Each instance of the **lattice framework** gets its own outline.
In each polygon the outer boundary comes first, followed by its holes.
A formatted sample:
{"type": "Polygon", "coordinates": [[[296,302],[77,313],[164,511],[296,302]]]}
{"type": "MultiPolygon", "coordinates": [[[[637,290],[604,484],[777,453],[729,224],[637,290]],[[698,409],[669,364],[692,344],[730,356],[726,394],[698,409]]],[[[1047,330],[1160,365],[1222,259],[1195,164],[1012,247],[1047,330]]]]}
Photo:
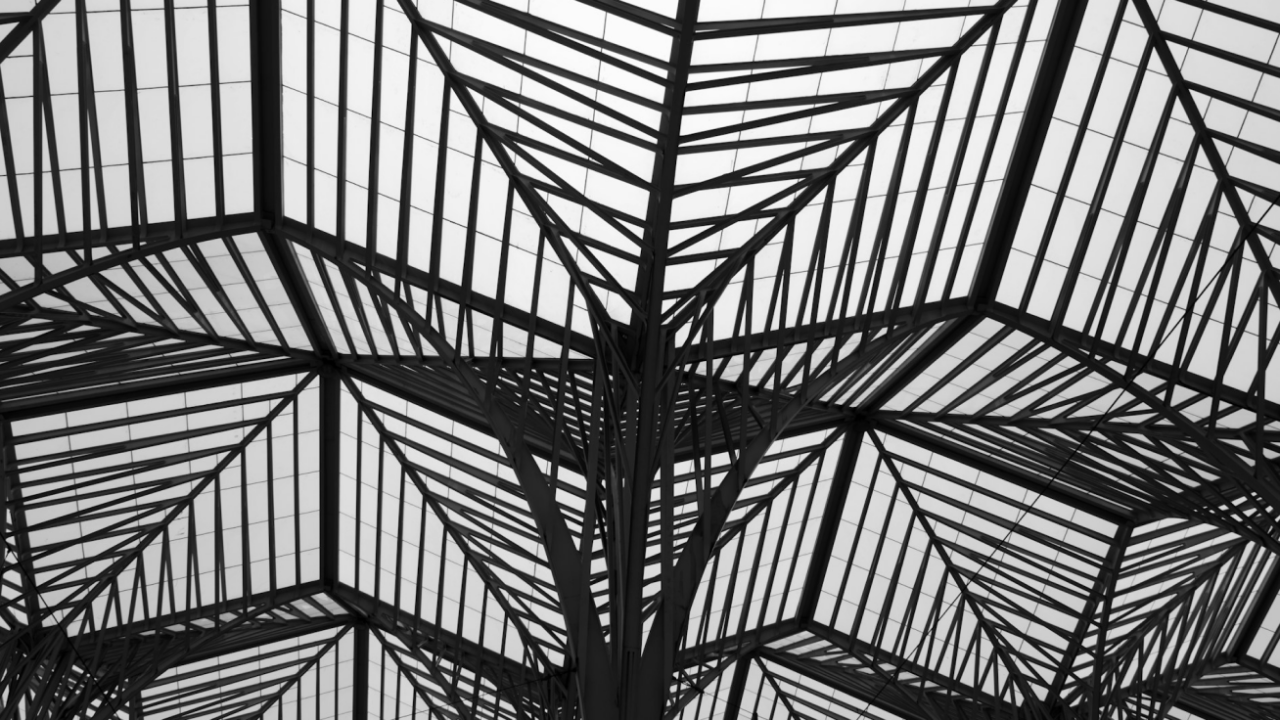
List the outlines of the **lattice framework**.
{"type": "Polygon", "coordinates": [[[1280,379],[1280,212],[1280,14],[1264,0],[1008,0],[860,3],[542,2],[35,0],[0,11],[0,535],[0,718],[912,718],[1271,718],[1280,702],[1280,405],[1268,397],[1280,379]]]}

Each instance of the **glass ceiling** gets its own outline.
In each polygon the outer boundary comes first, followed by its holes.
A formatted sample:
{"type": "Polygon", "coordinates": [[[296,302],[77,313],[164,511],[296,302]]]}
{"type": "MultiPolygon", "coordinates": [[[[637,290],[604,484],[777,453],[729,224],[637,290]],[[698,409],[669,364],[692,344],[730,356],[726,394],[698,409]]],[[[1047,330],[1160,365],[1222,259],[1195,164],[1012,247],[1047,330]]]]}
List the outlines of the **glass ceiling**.
{"type": "Polygon", "coordinates": [[[1257,0],[0,0],[0,720],[497,719],[683,720],[1273,719],[1280,713],[1280,110],[1280,4],[1257,0]]]}

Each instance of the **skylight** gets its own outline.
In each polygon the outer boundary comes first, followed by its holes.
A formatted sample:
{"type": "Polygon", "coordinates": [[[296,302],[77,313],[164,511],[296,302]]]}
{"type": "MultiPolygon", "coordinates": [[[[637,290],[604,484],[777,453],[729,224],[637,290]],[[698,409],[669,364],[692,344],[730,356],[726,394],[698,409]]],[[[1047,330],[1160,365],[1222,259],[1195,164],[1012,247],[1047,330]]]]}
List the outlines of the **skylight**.
{"type": "Polygon", "coordinates": [[[989,717],[1273,719],[1280,696],[1280,261],[1280,7],[1264,0],[518,0],[0,0],[0,718],[186,719],[323,718],[934,720],[989,717]]]}

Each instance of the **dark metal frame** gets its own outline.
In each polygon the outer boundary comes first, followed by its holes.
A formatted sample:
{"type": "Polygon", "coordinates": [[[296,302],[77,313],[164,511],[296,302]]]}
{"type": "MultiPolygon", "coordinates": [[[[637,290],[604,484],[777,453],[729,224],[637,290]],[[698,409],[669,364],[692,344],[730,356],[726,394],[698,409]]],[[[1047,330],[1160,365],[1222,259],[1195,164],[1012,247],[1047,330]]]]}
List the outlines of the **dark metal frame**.
{"type": "MultiPolygon", "coordinates": [[[[189,217],[185,163],[169,163],[173,222],[149,222],[131,9],[123,3],[121,27],[131,226],[108,227],[87,7],[74,1],[75,48],[48,48],[43,26],[58,0],[45,0],[0,21],[0,61],[31,68],[32,139],[17,137],[0,83],[0,150],[9,169],[29,139],[82,193],[4,176],[16,237],[0,241],[0,535],[0,718],[295,717],[305,702],[358,717],[610,718],[895,716],[914,718],[1158,718],[1175,708],[1206,720],[1266,718],[1280,692],[1276,629],[1264,626],[1280,586],[1279,404],[1267,398],[1280,280],[1267,253],[1278,234],[1264,218],[1280,194],[1236,175],[1216,143],[1273,163],[1280,153],[1209,123],[1199,97],[1277,120],[1280,110],[1185,79],[1174,46],[1276,78],[1280,70],[1230,49],[1165,31],[1145,0],[1119,3],[1020,300],[999,299],[1090,4],[1057,2],[1025,106],[1012,96],[1038,3],[762,20],[699,21],[699,0],[680,0],[672,18],[609,0],[577,0],[583,9],[650,34],[657,54],[483,0],[453,5],[627,78],[615,84],[454,27],[408,2],[375,5],[372,37],[356,36],[347,0],[337,29],[283,11],[279,0],[250,3],[254,210],[227,213],[215,4],[201,18],[208,31],[215,217],[189,217]],[[1031,303],[1055,230],[1129,7],[1144,31],[1142,52],[1061,292],[1049,312],[1031,303]],[[947,47],[711,64],[697,60],[696,43],[807,30],[964,19],[947,47]],[[1122,227],[1082,331],[1066,319],[1144,82],[1169,85],[1122,227]],[[894,89],[705,103],[698,93],[835,71],[913,63],[916,80],[894,89]],[[1193,134],[1148,250],[1133,240],[1177,106],[1193,134]],[[318,146],[318,33],[338,34],[335,191],[328,193],[318,146]],[[47,56],[75,52],[79,138],[56,137],[47,56]],[[1184,263],[1168,260],[1199,153],[1215,184],[1184,263]],[[1014,140],[987,232],[974,225],[1000,137],[1014,140]],[[286,24],[305,26],[306,88],[285,82],[286,24]],[[799,133],[786,124],[873,106],[867,125],[799,133]],[[372,47],[370,117],[357,116],[348,69],[372,47]],[[685,183],[682,159],[733,152],[733,170],[685,183]],[[572,179],[580,172],[645,194],[643,211],[572,179]],[[771,188],[749,207],[716,212],[714,202],[757,184],[771,188]],[[226,388],[228,397],[153,412],[155,400],[226,388]],[[501,216],[500,257],[481,259],[481,222],[501,216]],[[1197,315],[1151,301],[1161,272],[1197,315]],[[429,209],[410,205],[425,166],[435,173],[429,209]],[[1231,361],[1248,354],[1256,377],[1244,385],[1225,376],[1231,361]],[[1139,292],[1119,293],[1121,268],[1140,258],[1139,292]],[[887,164],[883,210],[870,214],[872,177],[887,164]],[[444,237],[464,246],[460,276],[445,268],[444,237]],[[1213,341],[1221,361],[1213,378],[1192,362],[1213,341]],[[646,168],[596,148],[593,136],[624,145],[646,168]],[[1233,222],[1230,250],[1211,259],[1215,228],[1233,222]],[[286,121],[286,93],[304,96],[305,124],[286,121]],[[288,157],[284,127],[305,135],[305,157],[288,157]],[[385,95],[405,91],[404,117],[384,117],[385,95]],[[976,129],[984,91],[997,107],[984,135],[976,129]],[[440,100],[420,97],[427,67],[438,73],[440,100]],[[289,162],[305,173],[304,192],[286,194],[289,162]],[[354,177],[351,154],[369,152],[368,176],[354,177]],[[407,88],[385,84],[407,54],[407,88]],[[702,262],[713,268],[690,283],[677,278],[702,262]],[[964,95],[961,66],[985,89],[964,95]],[[207,425],[200,414],[217,410],[238,418],[207,425]],[[942,141],[948,117],[960,138],[951,150],[942,141]],[[964,254],[979,253],[971,280],[962,276],[964,254]],[[317,212],[332,204],[337,224],[327,231],[317,212]],[[977,166],[976,182],[962,190],[964,163],[977,166]],[[430,247],[426,262],[410,261],[414,243],[430,247]],[[1154,600],[1134,590],[1165,581],[1154,600]],[[1028,608],[1068,618],[1057,627],[1028,608]],[[248,651],[272,670],[246,669],[248,651]],[[239,306],[225,288],[247,287],[239,306]]],[[[163,11],[170,155],[184,154],[175,4],[163,11]]],[[[1182,4],[1274,34],[1280,25],[1203,0],[1182,4]]]]}

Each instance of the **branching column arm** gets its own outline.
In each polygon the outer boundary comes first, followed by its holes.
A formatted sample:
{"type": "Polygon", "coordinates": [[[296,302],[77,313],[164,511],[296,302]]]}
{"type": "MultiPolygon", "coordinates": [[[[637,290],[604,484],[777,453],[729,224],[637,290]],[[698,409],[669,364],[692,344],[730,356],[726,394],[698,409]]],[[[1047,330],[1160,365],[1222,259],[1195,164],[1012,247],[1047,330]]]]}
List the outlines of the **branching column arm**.
{"type": "MultiPolygon", "coordinates": [[[[701,0],[680,0],[676,12],[679,35],[673,40],[669,58],[671,70],[664,95],[664,115],[659,129],[663,139],[652,170],[646,241],[650,248],[639,270],[637,284],[644,314],[633,322],[633,339],[637,349],[630,357],[639,359],[639,367],[628,368],[641,376],[641,386],[635,389],[634,419],[621,456],[631,469],[624,504],[615,510],[626,519],[621,529],[625,563],[615,581],[620,583],[618,629],[619,639],[614,651],[622,672],[622,700],[631,718],[659,717],[644,714],[630,694],[658,684],[648,680],[637,681],[636,672],[657,673],[668,679],[674,670],[669,663],[661,667],[642,666],[642,603],[649,536],[650,499],[655,481],[666,491],[674,433],[659,419],[668,413],[675,394],[675,381],[665,382],[669,350],[666,331],[661,322],[669,237],[685,101],[701,0]]],[[[661,516],[661,571],[664,589],[673,570],[669,511],[661,516]]],[[[668,624],[652,631],[674,644],[674,630],[668,617],[657,619],[668,624]]],[[[625,356],[617,362],[629,362],[625,356]]]]}
{"type": "Polygon", "coordinates": [[[338,262],[338,267],[353,280],[364,285],[373,296],[382,300],[428,342],[440,357],[450,363],[477,403],[484,410],[492,432],[503,448],[527,502],[543,543],[563,612],[571,647],[578,650],[578,681],[586,716],[606,720],[618,715],[612,670],[603,630],[587,580],[583,575],[578,550],[555,496],[554,489],[529,448],[501,407],[491,401],[489,388],[469,364],[460,360],[456,351],[443,336],[390,289],[380,282],[373,282],[347,262],[338,262]]]}
{"type": "Polygon", "coordinates": [[[683,631],[702,574],[711,556],[716,541],[746,483],[777,437],[801,411],[860,365],[873,362],[911,335],[905,330],[879,337],[837,362],[824,373],[815,377],[792,397],[771,419],[771,426],[761,432],[744,448],[713,494],[691,530],[668,582],[664,582],[662,595],[644,651],[639,679],[642,683],[637,692],[642,704],[636,718],[657,717],[669,690],[661,670],[671,663],[665,654],[673,651],[675,641],[664,637],[663,627],[672,627],[676,637],[683,631]]]}

